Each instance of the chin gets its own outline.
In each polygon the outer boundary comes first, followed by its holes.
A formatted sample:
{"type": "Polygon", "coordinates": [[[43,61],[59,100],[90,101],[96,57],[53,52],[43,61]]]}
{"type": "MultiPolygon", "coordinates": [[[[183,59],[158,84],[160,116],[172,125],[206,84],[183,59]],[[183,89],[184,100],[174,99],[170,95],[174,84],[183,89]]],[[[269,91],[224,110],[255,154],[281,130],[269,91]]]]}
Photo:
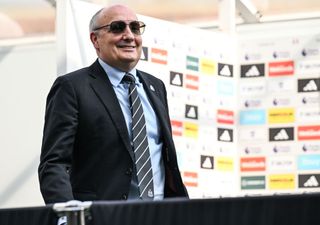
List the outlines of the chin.
{"type": "Polygon", "coordinates": [[[120,59],[122,61],[128,63],[138,62],[139,58],[135,57],[124,57],[120,59]]]}

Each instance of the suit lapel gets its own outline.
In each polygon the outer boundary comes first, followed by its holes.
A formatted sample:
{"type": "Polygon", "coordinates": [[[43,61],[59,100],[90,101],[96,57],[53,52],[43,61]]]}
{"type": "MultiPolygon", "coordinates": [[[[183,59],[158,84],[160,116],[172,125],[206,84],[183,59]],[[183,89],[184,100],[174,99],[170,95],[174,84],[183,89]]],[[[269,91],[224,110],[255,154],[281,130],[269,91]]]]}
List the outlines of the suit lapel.
{"type": "Polygon", "coordinates": [[[90,84],[97,96],[101,100],[114,123],[127,149],[132,159],[133,159],[133,154],[130,145],[129,137],[124,117],[119,103],[116,95],[114,91],[111,83],[102,67],[100,65],[98,61],[91,65],[89,71],[92,78],[90,84]]]}
{"type": "Polygon", "coordinates": [[[147,95],[156,114],[163,132],[165,138],[167,139],[168,135],[170,135],[170,131],[169,124],[168,125],[169,118],[167,114],[167,109],[163,102],[161,100],[161,96],[159,88],[157,84],[158,83],[154,83],[149,79],[148,79],[144,76],[142,71],[138,71],[138,75],[142,83],[143,83],[144,89],[147,95]]]}

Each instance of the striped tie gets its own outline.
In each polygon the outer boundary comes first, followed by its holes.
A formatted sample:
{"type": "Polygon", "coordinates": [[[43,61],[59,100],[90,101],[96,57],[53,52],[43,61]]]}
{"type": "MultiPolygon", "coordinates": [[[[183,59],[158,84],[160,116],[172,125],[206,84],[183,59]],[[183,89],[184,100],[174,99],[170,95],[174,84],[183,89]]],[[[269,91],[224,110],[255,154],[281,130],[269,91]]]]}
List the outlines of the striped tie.
{"type": "Polygon", "coordinates": [[[153,176],[149,149],[146,130],[146,124],[145,120],[142,106],[135,84],[135,77],[131,74],[127,73],[122,80],[129,83],[129,90],[130,108],[132,115],[132,139],[136,170],[137,171],[138,185],[141,199],[153,199],[154,194],[153,185],[153,176]]]}

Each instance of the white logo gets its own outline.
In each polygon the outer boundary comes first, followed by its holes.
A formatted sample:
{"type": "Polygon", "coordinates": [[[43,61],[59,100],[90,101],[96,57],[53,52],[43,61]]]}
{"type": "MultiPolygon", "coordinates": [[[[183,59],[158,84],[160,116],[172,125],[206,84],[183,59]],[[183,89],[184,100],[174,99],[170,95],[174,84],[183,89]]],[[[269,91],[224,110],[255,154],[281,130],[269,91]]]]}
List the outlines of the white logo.
{"type": "Polygon", "coordinates": [[[231,141],[231,138],[229,133],[226,129],[221,135],[219,139],[223,141],[231,141]]]}
{"type": "Polygon", "coordinates": [[[317,91],[318,89],[316,84],[314,80],[310,80],[305,86],[303,89],[303,91],[317,91]]]}
{"type": "Polygon", "coordinates": [[[179,74],[175,74],[174,78],[172,80],[172,84],[180,86],[182,86],[182,82],[180,77],[179,74]]]}
{"type": "Polygon", "coordinates": [[[230,77],[231,76],[231,72],[228,66],[227,65],[223,65],[225,66],[221,69],[220,74],[221,75],[230,77]]]}
{"type": "Polygon", "coordinates": [[[209,157],[206,157],[206,158],[202,164],[202,167],[205,168],[209,168],[209,169],[213,168],[213,166],[209,157]]]}
{"type": "Polygon", "coordinates": [[[288,140],[289,138],[289,137],[286,131],[284,130],[286,129],[281,129],[278,133],[274,138],[276,140],[288,140]]]}
{"type": "Polygon", "coordinates": [[[304,187],[318,187],[319,185],[319,184],[315,176],[311,176],[304,184],[304,187]]]}
{"type": "Polygon", "coordinates": [[[258,68],[256,66],[252,66],[245,74],[246,77],[250,77],[259,76],[260,74],[258,68]]]}
{"type": "Polygon", "coordinates": [[[147,196],[151,198],[155,195],[153,195],[153,191],[150,189],[149,188],[147,195],[149,195],[147,196]]]}
{"type": "Polygon", "coordinates": [[[195,107],[190,107],[188,112],[187,113],[187,117],[190,118],[196,118],[197,117],[195,109],[195,107]]]}
{"type": "Polygon", "coordinates": [[[153,91],[155,91],[155,89],[153,85],[150,85],[150,89],[153,91]]]}

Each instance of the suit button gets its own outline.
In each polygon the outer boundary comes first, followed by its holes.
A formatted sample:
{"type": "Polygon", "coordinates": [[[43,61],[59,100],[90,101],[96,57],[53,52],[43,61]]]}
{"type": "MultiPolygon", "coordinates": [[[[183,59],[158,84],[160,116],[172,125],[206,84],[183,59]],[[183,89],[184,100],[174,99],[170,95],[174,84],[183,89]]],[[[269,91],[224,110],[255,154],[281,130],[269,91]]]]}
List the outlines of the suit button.
{"type": "Polygon", "coordinates": [[[129,168],[128,170],[127,168],[126,175],[132,175],[132,168],[129,168]]]}
{"type": "Polygon", "coordinates": [[[126,200],[127,199],[127,195],[125,194],[123,194],[122,197],[122,199],[126,200]]]}

